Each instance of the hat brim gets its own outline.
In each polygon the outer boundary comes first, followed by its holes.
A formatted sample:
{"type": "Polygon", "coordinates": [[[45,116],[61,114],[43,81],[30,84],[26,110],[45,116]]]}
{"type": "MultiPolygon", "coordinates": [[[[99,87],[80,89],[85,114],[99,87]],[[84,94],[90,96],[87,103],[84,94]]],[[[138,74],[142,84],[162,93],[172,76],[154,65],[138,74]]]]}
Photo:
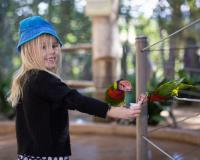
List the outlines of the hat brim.
{"type": "Polygon", "coordinates": [[[55,37],[62,47],[62,42],[59,38],[57,34],[54,29],[52,29],[48,27],[39,27],[41,28],[37,28],[28,32],[25,32],[25,33],[21,35],[21,37],[17,46],[17,49],[20,53],[20,50],[21,46],[30,41],[38,37],[43,34],[49,34],[55,37]]]}

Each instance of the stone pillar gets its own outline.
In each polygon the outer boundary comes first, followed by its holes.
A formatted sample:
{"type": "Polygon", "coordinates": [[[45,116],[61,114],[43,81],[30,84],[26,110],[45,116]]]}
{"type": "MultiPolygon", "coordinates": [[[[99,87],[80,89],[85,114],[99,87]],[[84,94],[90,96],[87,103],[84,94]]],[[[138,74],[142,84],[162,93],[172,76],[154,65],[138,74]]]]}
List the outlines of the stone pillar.
{"type": "MultiPolygon", "coordinates": [[[[90,16],[92,20],[92,34],[93,56],[92,60],[93,70],[93,80],[95,84],[98,93],[103,92],[104,92],[106,87],[114,81],[120,78],[121,70],[121,66],[122,48],[120,42],[118,30],[117,20],[118,12],[119,0],[87,0],[86,13],[86,15],[90,16]]],[[[96,97],[101,98],[100,94],[96,97]]]]}

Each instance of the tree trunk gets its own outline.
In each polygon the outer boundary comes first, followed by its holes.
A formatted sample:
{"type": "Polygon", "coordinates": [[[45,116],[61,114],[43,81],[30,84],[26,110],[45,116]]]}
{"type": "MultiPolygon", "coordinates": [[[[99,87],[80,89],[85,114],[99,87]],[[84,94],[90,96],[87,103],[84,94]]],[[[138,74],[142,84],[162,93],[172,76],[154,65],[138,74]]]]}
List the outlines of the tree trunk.
{"type": "Polygon", "coordinates": [[[48,19],[51,23],[52,14],[52,10],[53,8],[52,4],[52,0],[49,0],[48,5],[48,19]]]}
{"type": "MultiPolygon", "coordinates": [[[[165,57],[164,47],[164,43],[161,43],[160,46],[160,51],[162,64],[164,75],[166,75],[166,73],[164,72],[166,72],[165,68],[166,64],[165,57]]],[[[160,39],[161,39],[165,38],[163,36],[162,29],[163,28],[159,27],[159,31],[160,39]]]]}
{"type": "Polygon", "coordinates": [[[190,73],[190,75],[198,74],[196,72],[196,69],[197,71],[200,67],[200,62],[199,57],[197,53],[198,49],[196,46],[196,42],[195,38],[191,37],[187,37],[189,38],[186,38],[186,45],[185,43],[186,48],[184,52],[184,69],[190,73]]]}
{"type": "Polygon", "coordinates": [[[165,78],[169,80],[170,80],[174,79],[175,71],[175,52],[173,48],[175,48],[176,44],[176,40],[172,38],[169,40],[170,45],[170,49],[168,61],[166,62],[165,69],[165,78]]]}
{"type": "Polygon", "coordinates": [[[122,68],[121,66],[122,70],[121,77],[123,77],[125,80],[127,77],[127,57],[130,49],[128,48],[130,48],[127,40],[123,45],[123,54],[121,64],[122,68]]]}

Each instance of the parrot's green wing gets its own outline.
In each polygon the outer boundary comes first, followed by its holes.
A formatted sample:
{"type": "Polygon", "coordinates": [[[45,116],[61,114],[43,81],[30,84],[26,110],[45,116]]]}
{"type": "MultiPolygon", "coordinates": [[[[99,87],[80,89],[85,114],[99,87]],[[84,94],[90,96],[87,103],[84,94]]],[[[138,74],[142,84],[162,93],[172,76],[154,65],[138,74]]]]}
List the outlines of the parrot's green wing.
{"type": "Polygon", "coordinates": [[[180,90],[191,88],[195,88],[195,86],[187,84],[181,83],[176,87],[176,88],[172,90],[171,95],[172,96],[176,96],[174,95],[178,96],[179,89],[180,90]]]}
{"type": "Polygon", "coordinates": [[[183,80],[184,79],[179,79],[181,80],[175,80],[167,82],[161,85],[157,88],[156,87],[155,91],[158,95],[165,96],[171,96],[172,91],[178,87],[181,83],[183,80]]]}

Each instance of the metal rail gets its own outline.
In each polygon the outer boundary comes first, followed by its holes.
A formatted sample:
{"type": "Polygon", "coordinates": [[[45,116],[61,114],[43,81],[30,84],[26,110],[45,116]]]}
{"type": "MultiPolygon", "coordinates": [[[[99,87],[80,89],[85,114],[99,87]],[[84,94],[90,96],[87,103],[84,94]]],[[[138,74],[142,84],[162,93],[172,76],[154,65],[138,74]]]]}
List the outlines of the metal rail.
{"type": "Polygon", "coordinates": [[[199,102],[200,104],[200,99],[186,98],[180,98],[176,96],[174,96],[175,99],[180,101],[184,101],[195,102],[199,102]]]}
{"type": "Polygon", "coordinates": [[[150,144],[161,152],[165,155],[172,160],[176,160],[174,158],[162,149],[150,140],[146,137],[144,135],[143,138],[144,139],[150,144]]]}
{"type": "MultiPolygon", "coordinates": [[[[189,119],[200,116],[200,113],[197,113],[197,114],[189,116],[186,117],[176,122],[178,123],[183,122],[189,119]]],[[[152,133],[160,129],[165,128],[170,126],[170,124],[166,124],[168,125],[163,125],[154,129],[149,130],[148,133],[152,133]]]]}
{"type": "Polygon", "coordinates": [[[178,33],[179,33],[184,30],[190,27],[199,22],[200,22],[200,18],[196,20],[183,27],[182,27],[178,30],[174,32],[168,36],[164,38],[159,41],[152,44],[142,49],[142,53],[143,52],[152,47],[164,41],[165,40],[170,38],[178,33]]]}

